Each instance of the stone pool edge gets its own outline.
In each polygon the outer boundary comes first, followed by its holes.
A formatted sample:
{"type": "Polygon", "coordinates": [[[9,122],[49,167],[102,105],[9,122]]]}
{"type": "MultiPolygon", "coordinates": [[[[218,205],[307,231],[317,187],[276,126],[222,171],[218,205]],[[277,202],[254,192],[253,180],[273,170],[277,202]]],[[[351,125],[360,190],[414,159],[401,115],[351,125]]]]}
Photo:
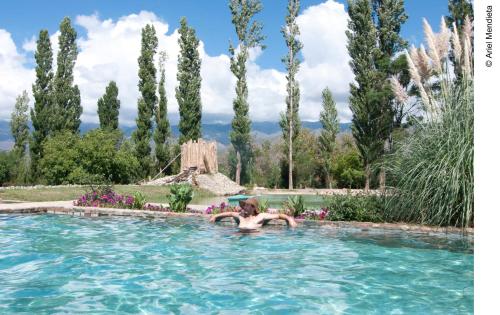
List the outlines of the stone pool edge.
{"type": "MultiPolygon", "coordinates": [[[[209,218],[210,215],[199,213],[180,213],[157,211],[108,208],[83,207],[73,206],[38,206],[36,207],[14,208],[4,208],[0,209],[0,214],[54,214],[78,216],[88,217],[111,216],[139,217],[146,218],[186,217],[202,217],[209,218]]],[[[402,223],[382,223],[364,222],[342,221],[327,221],[313,220],[295,219],[299,224],[310,225],[327,225],[342,228],[356,228],[364,230],[372,229],[387,230],[396,230],[419,233],[434,233],[474,235],[474,228],[467,228],[463,229],[454,227],[441,227],[402,223]]]]}

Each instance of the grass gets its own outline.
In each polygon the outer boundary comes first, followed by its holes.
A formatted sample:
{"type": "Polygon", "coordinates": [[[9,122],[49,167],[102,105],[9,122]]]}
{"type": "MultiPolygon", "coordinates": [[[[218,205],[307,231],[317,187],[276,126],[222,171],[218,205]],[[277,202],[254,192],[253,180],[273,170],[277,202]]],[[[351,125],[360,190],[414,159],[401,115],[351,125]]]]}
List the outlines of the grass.
{"type": "MultiPolygon", "coordinates": [[[[0,190],[0,199],[5,200],[28,201],[32,202],[41,201],[49,201],[74,200],[89,190],[89,187],[54,186],[56,187],[44,187],[32,189],[12,189],[0,190]]],[[[117,185],[112,188],[118,193],[128,195],[132,195],[136,192],[141,192],[146,198],[146,202],[164,203],[168,203],[167,199],[167,195],[169,192],[169,186],[149,186],[127,185],[117,185]]],[[[196,188],[195,188],[192,203],[197,204],[207,198],[214,197],[214,194],[208,191],[196,188]]]]}

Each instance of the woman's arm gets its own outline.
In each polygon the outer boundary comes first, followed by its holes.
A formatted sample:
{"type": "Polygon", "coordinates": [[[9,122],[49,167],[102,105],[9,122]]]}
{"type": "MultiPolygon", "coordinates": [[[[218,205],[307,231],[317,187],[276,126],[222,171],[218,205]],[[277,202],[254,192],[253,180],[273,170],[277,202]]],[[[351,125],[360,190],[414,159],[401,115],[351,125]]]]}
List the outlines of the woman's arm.
{"type": "Polygon", "coordinates": [[[217,222],[223,219],[223,218],[232,217],[238,224],[239,222],[239,213],[237,212],[225,212],[214,215],[212,215],[210,219],[210,222],[215,223],[213,222],[217,222]]]}
{"type": "Polygon", "coordinates": [[[294,228],[297,227],[297,223],[295,222],[294,218],[284,214],[278,214],[262,213],[262,218],[264,222],[267,221],[269,221],[275,219],[285,220],[289,226],[294,228]]]}

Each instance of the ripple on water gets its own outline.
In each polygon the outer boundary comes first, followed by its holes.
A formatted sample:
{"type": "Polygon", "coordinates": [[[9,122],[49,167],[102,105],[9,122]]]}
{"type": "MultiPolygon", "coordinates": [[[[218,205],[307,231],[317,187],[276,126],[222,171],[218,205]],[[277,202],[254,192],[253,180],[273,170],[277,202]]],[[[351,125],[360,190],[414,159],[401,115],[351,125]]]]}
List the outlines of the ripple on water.
{"type": "Polygon", "coordinates": [[[261,234],[241,235],[231,226],[212,225],[199,218],[170,218],[166,220],[147,220],[132,218],[85,218],[45,215],[2,215],[0,219],[0,314],[8,314],[20,312],[41,314],[58,313],[162,313],[169,312],[191,314],[221,312],[230,314],[237,310],[241,313],[381,314],[467,314],[473,312],[473,244],[463,238],[407,234],[403,232],[346,230],[329,227],[302,227],[292,231],[282,227],[268,227],[261,234]]]}

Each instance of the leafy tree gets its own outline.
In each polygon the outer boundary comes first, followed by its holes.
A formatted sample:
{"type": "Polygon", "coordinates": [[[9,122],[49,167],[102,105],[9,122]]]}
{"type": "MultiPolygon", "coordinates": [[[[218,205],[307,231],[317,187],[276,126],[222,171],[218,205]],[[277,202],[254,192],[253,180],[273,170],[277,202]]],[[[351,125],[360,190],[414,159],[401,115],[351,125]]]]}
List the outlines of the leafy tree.
{"type": "Polygon", "coordinates": [[[178,57],[178,67],[177,78],[179,85],[176,89],[176,98],[179,105],[179,112],[180,116],[179,127],[180,135],[179,140],[179,144],[183,144],[189,140],[196,140],[202,137],[201,121],[202,113],[202,107],[200,90],[201,86],[201,61],[198,51],[199,42],[194,29],[188,26],[186,18],[184,16],[180,22],[181,26],[179,30],[180,35],[179,39],[180,53],[178,57]]]}
{"type": "Polygon", "coordinates": [[[339,128],[339,124],[337,114],[336,105],[331,92],[328,88],[325,88],[322,93],[322,101],[323,109],[320,115],[320,121],[322,128],[318,141],[321,158],[325,168],[326,178],[326,183],[329,188],[331,188],[331,184],[332,158],[335,150],[336,138],[339,128]]]}
{"type": "Polygon", "coordinates": [[[118,88],[115,81],[111,81],[106,88],[105,93],[98,101],[98,113],[100,124],[100,128],[104,130],[112,131],[118,129],[119,121],[119,117],[120,101],[118,98],[118,88]]]}
{"type": "Polygon", "coordinates": [[[262,29],[262,25],[260,22],[253,20],[255,15],[261,11],[262,7],[260,0],[230,0],[229,5],[232,17],[232,22],[235,27],[238,39],[238,46],[237,48],[230,44],[229,49],[231,57],[231,63],[230,68],[237,80],[235,91],[236,91],[236,96],[233,103],[234,116],[232,122],[232,130],[230,136],[232,144],[236,154],[236,167],[235,180],[237,184],[249,182],[251,154],[250,145],[251,138],[250,134],[251,128],[251,123],[249,115],[248,92],[248,88],[246,80],[246,62],[249,56],[248,49],[256,47],[265,48],[262,44],[264,37],[261,33],[262,29]]]}
{"type": "Polygon", "coordinates": [[[287,71],[287,95],[286,102],[287,108],[286,113],[281,115],[280,125],[282,129],[284,138],[288,145],[285,150],[288,157],[288,188],[292,190],[294,186],[293,179],[293,144],[299,133],[300,129],[299,109],[300,95],[300,91],[298,82],[295,77],[299,69],[300,63],[298,59],[298,54],[303,46],[298,37],[300,33],[296,20],[300,9],[300,0],[289,0],[288,5],[288,14],[285,19],[286,24],[281,31],[284,37],[288,49],[288,53],[282,60],[287,71]]]}
{"type": "Polygon", "coordinates": [[[363,160],[365,171],[365,190],[369,190],[372,165],[384,154],[384,144],[389,135],[392,117],[392,113],[386,102],[385,91],[380,89],[385,76],[376,69],[375,61],[378,53],[377,42],[377,31],[372,20],[372,8],[369,0],[348,1],[348,13],[350,17],[346,33],[348,40],[348,51],[352,59],[350,65],[355,76],[356,83],[350,83],[351,94],[349,100],[351,110],[353,114],[352,125],[352,132],[363,160]]]}
{"type": "Polygon", "coordinates": [[[0,185],[3,185],[8,183],[12,181],[13,174],[17,161],[16,157],[14,156],[13,151],[0,151],[0,185]]]}
{"type": "MultiPolygon", "coordinates": [[[[159,103],[155,110],[156,129],[154,133],[155,149],[157,168],[161,171],[169,162],[170,156],[168,140],[171,134],[170,126],[167,115],[167,100],[165,86],[165,69],[166,53],[161,51],[159,64],[160,74],[160,79],[158,88],[159,96],[159,103]]],[[[169,173],[170,170],[164,170],[165,173],[169,173]]]]}
{"type": "Polygon", "coordinates": [[[39,163],[39,169],[42,176],[41,177],[46,183],[52,185],[68,184],[71,182],[68,179],[73,171],[77,168],[78,151],[77,147],[80,140],[79,136],[69,131],[62,131],[49,138],[44,141],[42,150],[45,153],[39,163]]]}
{"type": "Polygon", "coordinates": [[[36,80],[32,87],[34,99],[34,105],[30,112],[33,130],[30,145],[32,173],[34,177],[38,177],[37,167],[38,160],[44,155],[41,150],[43,141],[45,140],[52,130],[51,124],[52,108],[53,103],[52,94],[53,75],[52,64],[53,54],[49,35],[47,30],[41,30],[37,42],[37,47],[35,53],[36,69],[35,67],[36,80]]]}
{"type": "Polygon", "coordinates": [[[254,160],[254,164],[252,170],[253,173],[252,178],[255,184],[262,187],[277,188],[280,184],[281,179],[280,168],[280,154],[275,154],[281,150],[280,145],[267,140],[260,145],[254,145],[252,149],[254,160]]]}
{"type": "Polygon", "coordinates": [[[108,131],[100,129],[94,129],[85,134],[82,138],[68,131],[59,133],[45,141],[43,148],[45,155],[40,161],[40,167],[43,177],[48,184],[56,185],[63,184],[78,184],[121,183],[126,184],[136,180],[139,174],[140,164],[134,155],[131,144],[127,141],[121,144],[122,134],[118,131],[108,131]]]}
{"type": "Polygon", "coordinates": [[[154,27],[148,24],[142,29],[141,50],[141,54],[138,59],[139,69],[139,83],[138,85],[141,96],[138,102],[138,116],[136,119],[137,129],[133,132],[133,137],[135,144],[137,158],[140,162],[142,171],[142,176],[149,176],[151,169],[151,151],[150,142],[152,134],[152,119],[157,100],[156,91],[156,70],[154,62],[154,57],[158,45],[158,41],[154,27]]]}
{"type": "Polygon", "coordinates": [[[334,152],[332,164],[332,174],[337,187],[342,188],[351,188],[351,189],[363,187],[364,173],[363,162],[358,150],[352,140],[349,136],[344,136],[334,152]]]}
{"type": "Polygon", "coordinates": [[[77,34],[75,30],[71,25],[71,20],[66,16],[60,24],[59,47],[59,51],[57,57],[57,69],[53,84],[54,110],[52,113],[54,131],[61,131],[68,130],[74,133],[78,133],[81,121],[80,118],[82,111],[82,107],[80,103],[80,92],[78,86],[73,84],[73,70],[77,56],[77,43],[76,45],[77,34]]]}

